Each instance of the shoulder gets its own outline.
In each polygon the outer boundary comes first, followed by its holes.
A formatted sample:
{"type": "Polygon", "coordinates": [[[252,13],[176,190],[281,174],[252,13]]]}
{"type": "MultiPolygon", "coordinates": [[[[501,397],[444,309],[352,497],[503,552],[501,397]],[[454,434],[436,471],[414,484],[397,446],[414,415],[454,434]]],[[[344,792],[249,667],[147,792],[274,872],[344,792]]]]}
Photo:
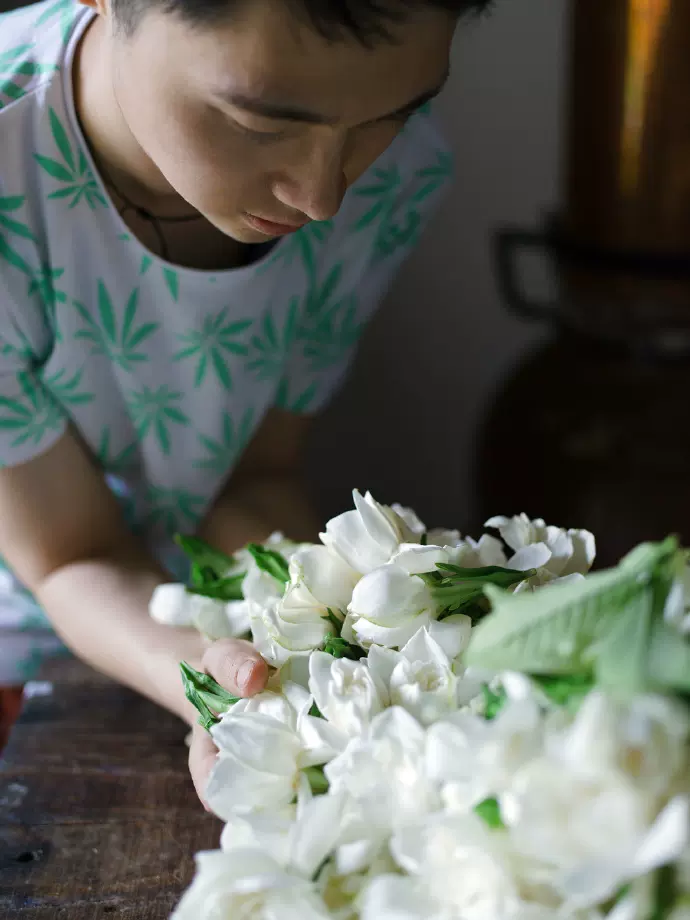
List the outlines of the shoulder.
{"type": "Polygon", "coordinates": [[[396,270],[405,256],[412,250],[446,190],[453,174],[453,159],[450,148],[433,114],[425,111],[415,115],[392,144],[358,180],[348,191],[338,214],[334,219],[332,240],[340,262],[351,266],[354,273],[361,276],[375,271],[383,277],[396,270]]]}
{"type": "Polygon", "coordinates": [[[4,121],[8,110],[25,97],[58,78],[71,32],[75,23],[84,13],[84,9],[71,0],[48,0],[0,16],[0,117],[4,121]]]}

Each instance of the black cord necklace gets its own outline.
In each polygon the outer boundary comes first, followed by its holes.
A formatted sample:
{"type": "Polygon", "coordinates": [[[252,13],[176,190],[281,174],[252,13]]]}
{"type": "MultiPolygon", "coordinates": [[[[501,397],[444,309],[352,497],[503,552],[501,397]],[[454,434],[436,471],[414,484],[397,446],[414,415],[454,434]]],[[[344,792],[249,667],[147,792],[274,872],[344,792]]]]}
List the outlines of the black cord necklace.
{"type": "Polygon", "coordinates": [[[170,223],[187,223],[203,219],[203,215],[199,214],[167,217],[155,215],[148,209],[134,203],[118,188],[109,175],[102,170],[106,182],[110,188],[122,202],[122,206],[117,209],[120,215],[124,219],[126,213],[130,211],[149,224],[156,235],[160,249],[159,255],[166,261],[170,261],[169,248],[161,224],[170,223]]]}

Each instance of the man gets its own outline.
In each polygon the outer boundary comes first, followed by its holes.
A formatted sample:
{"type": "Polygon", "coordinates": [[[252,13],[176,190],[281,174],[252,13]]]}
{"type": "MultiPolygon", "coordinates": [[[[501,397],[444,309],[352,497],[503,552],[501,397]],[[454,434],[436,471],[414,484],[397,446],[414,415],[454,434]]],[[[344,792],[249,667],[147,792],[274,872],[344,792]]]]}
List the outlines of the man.
{"type": "MultiPolygon", "coordinates": [[[[485,0],[87,0],[89,7],[56,0],[0,17],[0,545],[8,566],[0,600],[0,685],[18,685],[31,677],[43,656],[67,647],[94,666],[194,724],[195,714],[184,698],[177,666],[181,658],[206,669],[231,691],[246,696],[261,690],[268,670],[249,643],[227,640],[205,649],[198,635],[157,625],[146,614],[151,591],[177,567],[170,538],[177,531],[194,532],[229,552],[278,528],[294,538],[314,538],[318,527],[301,480],[301,454],[310,422],[346,375],[359,334],[434,206],[449,170],[449,155],[424,108],[446,81],[451,41],[458,17],[485,8],[485,0]]],[[[189,763],[199,793],[215,751],[204,733],[196,728],[189,763]]]]}

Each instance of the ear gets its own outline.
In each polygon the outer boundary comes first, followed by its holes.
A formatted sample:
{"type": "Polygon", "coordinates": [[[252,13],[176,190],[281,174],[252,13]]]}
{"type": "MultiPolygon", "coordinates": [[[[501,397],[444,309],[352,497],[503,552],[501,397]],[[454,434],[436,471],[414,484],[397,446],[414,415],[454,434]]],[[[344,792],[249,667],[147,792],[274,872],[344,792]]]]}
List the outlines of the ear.
{"type": "Polygon", "coordinates": [[[80,4],[93,9],[100,15],[107,15],[109,12],[109,4],[108,0],[77,0],[80,4]]]}

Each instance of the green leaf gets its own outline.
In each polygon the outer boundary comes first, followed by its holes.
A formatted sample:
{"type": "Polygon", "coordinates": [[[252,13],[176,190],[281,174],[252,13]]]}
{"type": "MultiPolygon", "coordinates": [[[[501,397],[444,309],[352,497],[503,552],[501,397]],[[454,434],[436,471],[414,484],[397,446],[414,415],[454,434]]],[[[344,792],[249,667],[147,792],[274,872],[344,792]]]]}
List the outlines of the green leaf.
{"type": "Polygon", "coordinates": [[[488,684],[482,684],[482,693],[484,700],[484,718],[488,721],[492,721],[499,713],[507,701],[507,695],[502,686],[498,691],[493,691],[488,684]]]}
{"type": "Polygon", "coordinates": [[[140,344],[157,330],[160,324],[154,322],[150,322],[143,325],[124,343],[128,350],[137,348],[140,344]]]}
{"type": "Polygon", "coordinates": [[[500,806],[496,798],[488,798],[474,807],[474,812],[492,829],[501,829],[505,827],[504,823],[501,816],[500,806]]]}
{"type": "Polygon", "coordinates": [[[594,648],[589,654],[595,656],[595,671],[598,684],[607,689],[614,690],[630,695],[641,693],[648,689],[647,661],[654,608],[654,591],[650,589],[640,591],[630,599],[625,608],[617,615],[611,614],[611,627],[607,634],[594,648]]]}
{"type": "Polygon", "coordinates": [[[131,328],[137,312],[138,289],[136,287],[132,292],[128,300],[125,310],[123,321],[121,340],[123,344],[128,345],[131,333],[131,328]]]}
{"type": "Polygon", "coordinates": [[[309,715],[315,718],[324,718],[318,707],[314,701],[307,715],[309,715]]]}
{"type": "Polygon", "coordinates": [[[75,162],[71,146],[67,135],[63,126],[54,110],[51,107],[49,116],[52,133],[57,147],[61,154],[64,161],[70,168],[73,175],[76,170],[75,162]]]}
{"type": "Polygon", "coordinates": [[[163,268],[163,276],[169,291],[174,301],[178,301],[179,291],[179,278],[178,274],[175,270],[168,268],[163,268]]]}
{"type": "Polygon", "coordinates": [[[657,619],[652,628],[648,661],[647,664],[649,681],[658,690],[668,690],[690,693],[690,641],[677,630],[661,619],[657,619]]]}
{"type": "Polygon", "coordinates": [[[38,154],[34,154],[34,158],[43,169],[51,176],[59,181],[65,182],[69,182],[73,181],[73,176],[62,164],[50,158],[38,154]]]}
{"type": "Polygon", "coordinates": [[[432,596],[445,615],[461,610],[465,611],[472,606],[476,607],[476,616],[483,616],[487,613],[486,606],[485,589],[491,586],[505,588],[513,586],[535,575],[536,570],[520,571],[494,566],[476,569],[463,569],[443,564],[438,564],[439,573],[430,573],[423,578],[430,586],[432,596]],[[439,578],[439,574],[449,570],[452,574],[439,578]]]}
{"type": "Polygon", "coordinates": [[[179,664],[186,698],[200,713],[199,722],[207,731],[220,720],[216,717],[225,712],[241,699],[230,694],[208,675],[198,671],[183,661],[179,664]]]}
{"type": "Polygon", "coordinates": [[[234,601],[240,601],[244,599],[243,588],[243,584],[246,573],[244,572],[230,577],[213,580],[207,579],[202,586],[188,588],[188,593],[194,594],[227,602],[234,601]]]}
{"type": "Polygon", "coordinates": [[[0,211],[15,211],[22,207],[25,200],[25,196],[10,196],[4,197],[0,196],[0,211]]]}
{"type": "Polygon", "coordinates": [[[256,543],[251,543],[247,545],[247,549],[252,556],[259,569],[270,575],[279,582],[284,585],[288,583],[290,579],[288,562],[283,555],[273,550],[268,549],[256,543]]]}
{"type": "Polygon", "coordinates": [[[654,884],[654,908],[649,920],[667,920],[676,906],[679,891],[678,880],[678,871],[675,865],[669,865],[661,868],[655,873],[654,884]]]}
{"type": "MultiPolygon", "coordinates": [[[[672,538],[660,544],[646,544],[629,555],[617,568],[592,574],[578,581],[551,585],[536,591],[511,595],[489,584],[485,589],[494,611],[475,627],[465,657],[466,664],[498,670],[517,670],[529,673],[558,675],[580,673],[594,667],[597,654],[605,656],[616,646],[605,644],[619,635],[623,625],[619,620],[632,610],[645,611],[643,594],[656,597],[654,580],[662,567],[674,564],[678,543],[672,538]]],[[[608,679],[620,679],[612,674],[610,665],[603,666],[608,679]]]]}
{"type": "Polygon", "coordinates": [[[232,382],[229,370],[225,360],[217,349],[212,349],[210,354],[217,377],[226,390],[230,390],[232,386],[232,382]]]}
{"type": "Polygon", "coordinates": [[[98,297],[99,313],[102,325],[107,337],[111,343],[117,342],[117,326],[114,312],[107,289],[102,281],[98,281],[98,297]]]}
{"type": "Polygon", "coordinates": [[[195,536],[188,536],[177,534],[174,538],[175,542],[190,560],[198,565],[209,569],[213,571],[215,579],[221,578],[235,563],[233,557],[211,546],[203,540],[195,536]]]}
{"type": "Polygon", "coordinates": [[[25,260],[7,243],[2,235],[0,235],[0,257],[4,258],[7,262],[31,277],[32,272],[31,268],[25,260]]]}
{"type": "Polygon", "coordinates": [[[329,788],[329,783],[324,772],[323,767],[317,766],[305,768],[302,772],[308,779],[313,795],[321,795],[327,793],[329,788]]]}
{"type": "Polygon", "coordinates": [[[337,659],[343,658],[358,661],[367,655],[366,651],[358,646],[350,643],[338,636],[330,636],[326,638],[323,648],[323,651],[337,659]]]}
{"type": "Polygon", "coordinates": [[[533,681],[551,702],[558,706],[578,708],[581,701],[592,689],[594,685],[594,678],[589,674],[580,674],[576,675],[556,676],[534,676],[533,681]]]}
{"type": "Polygon", "coordinates": [[[10,218],[0,213],[0,226],[5,228],[6,230],[29,240],[36,241],[36,237],[34,235],[26,225],[10,218]]]}

